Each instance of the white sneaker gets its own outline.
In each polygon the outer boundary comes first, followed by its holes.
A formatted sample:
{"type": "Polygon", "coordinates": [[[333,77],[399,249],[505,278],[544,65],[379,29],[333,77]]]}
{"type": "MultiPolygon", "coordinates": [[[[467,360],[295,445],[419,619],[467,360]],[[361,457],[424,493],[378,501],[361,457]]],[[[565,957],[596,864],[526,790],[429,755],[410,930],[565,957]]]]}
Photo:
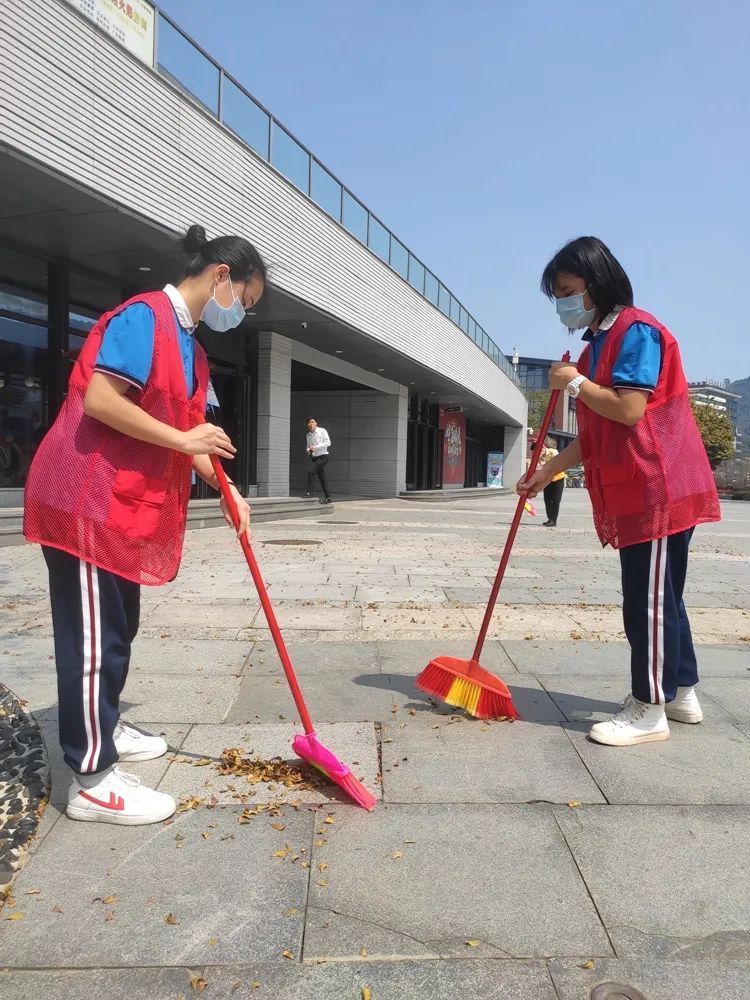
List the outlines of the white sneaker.
{"type": "Polygon", "coordinates": [[[139,777],[122,771],[116,766],[105,773],[100,782],[92,787],[84,787],[75,775],[69,790],[66,815],[72,819],[91,822],[103,822],[121,825],[142,825],[160,822],[167,819],[175,812],[176,804],[172,797],[142,785],[139,777]]]}
{"type": "Polygon", "coordinates": [[[645,703],[638,700],[631,694],[627,698],[621,711],[605,721],[596,723],[589,732],[589,737],[596,742],[612,746],[630,746],[642,743],[662,741],[669,739],[670,734],[664,706],[645,703]]]}
{"type": "Polygon", "coordinates": [[[695,691],[695,686],[689,687],[678,687],[675,699],[666,705],[666,715],[668,719],[684,723],[695,724],[700,723],[703,719],[703,713],[695,691]]]}
{"type": "Polygon", "coordinates": [[[118,721],[114,733],[114,740],[119,760],[132,762],[152,760],[163,756],[167,751],[168,747],[166,742],[162,737],[149,735],[122,721],[118,721]]]}

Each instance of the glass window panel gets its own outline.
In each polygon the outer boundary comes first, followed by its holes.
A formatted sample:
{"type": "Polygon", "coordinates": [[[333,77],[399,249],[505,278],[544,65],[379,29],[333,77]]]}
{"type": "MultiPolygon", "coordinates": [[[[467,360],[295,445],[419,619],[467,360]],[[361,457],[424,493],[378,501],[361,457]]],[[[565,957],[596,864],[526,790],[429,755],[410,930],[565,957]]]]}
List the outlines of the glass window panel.
{"type": "Polygon", "coordinates": [[[468,332],[468,314],[466,310],[461,305],[460,310],[459,319],[459,323],[460,327],[465,331],[463,332],[468,332]]]}
{"type": "Polygon", "coordinates": [[[482,348],[485,353],[487,353],[489,348],[489,337],[483,332],[482,343],[482,348]]]}
{"type": "Polygon", "coordinates": [[[283,129],[274,121],[272,125],[271,158],[272,164],[303,192],[309,193],[309,172],[310,158],[308,153],[283,129]]]}
{"type": "Polygon", "coordinates": [[[218,114],[219,76],[219,68],[205,56],[177,29],[163,16],[163,15],[159,15],[157,60],[159,68],[182,88],[186,90],[216,116],[218,114]]]}
{"type": "Polygon", "coordinates": [[[417,259],[410,255],[409,258],[409,272],[408,279],[410,284],[420,293],[424,295],[425,287],[425,268],[417,259]]]}
{"type": "Polygon", "coordinates": [[[460,311],[461,309],[460,304],[457,299],[451,296],[450,313],[450,317],[453,322],[458,324],[460,316],[460,311]]]}
{"type": "Polygon", "coordinates": [[[369,230],[368,245],[384,262],[389,263],[390,255],[390,234],[380,222],[376,218],[371,215],[369,221],[369,230]]]}
{"type": "Polygon", "coordinates": [[[342,188],[338,181],[314,159],[311,166],[311,197],[332,217],[337,221],[341,221],[341,202],[342,188]]]}
{"type": "Polygon", "coordinates": [[[439,308],[447,317],[450,312],[450,294],[446,288],[440,283],[439,290],[439,308]]]}
{"type": "Polygon", "coordinates": [[[476,324],[475,320],[471,317],[469,317],[468,333],[472,340],[475,340],[476,336],[476,324]]]}
{"type": "Polygon", "coordinates": [[[269,159],[269,138],[270,116],[264,111],[232,81],[225,76],[222,103],[222,121],[253,149],[265,159],[269,159]]]}
{"type": "Polygon", "coordinates": [[[409,254],[407,250],[395,237],[391,237],[390,260],[391,267],[404,278],[408,278],[409,260],[409,254]]]}
{"type": "Polygon", "coordinates": [[[0,310],[37,320],[46,322],[48,317],[47,299],[30,292],[15,289],[11,286],[0,285],[0,310]]]}
{"type": "Polygon", "coordinates": [[[439,301],[439,284],[432,272],[426,271],[425,276],[425,287],[424,292],[425,296],[433,305],[437,306],[439,301]]]}
{"type": "Polygon", "coordinates": [[[343,213],[342,222],[349,232],[366,245],[368,232],[368,214],[366,209],[345,189],[343,197],[343,213]]]}

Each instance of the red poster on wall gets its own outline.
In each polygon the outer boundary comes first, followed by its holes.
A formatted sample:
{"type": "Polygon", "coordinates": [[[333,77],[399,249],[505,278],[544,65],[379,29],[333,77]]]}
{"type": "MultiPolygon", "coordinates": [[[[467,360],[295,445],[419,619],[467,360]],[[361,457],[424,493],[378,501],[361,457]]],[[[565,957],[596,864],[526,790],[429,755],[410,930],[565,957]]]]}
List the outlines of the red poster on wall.
{"type": "Polygon", "coordinates": [[[443,465],[442,486],[448,488],[463,487],[465,479],[466,441],[466,418],[463,412],[440,408],[439,426],[443,433],[443,465]]]}

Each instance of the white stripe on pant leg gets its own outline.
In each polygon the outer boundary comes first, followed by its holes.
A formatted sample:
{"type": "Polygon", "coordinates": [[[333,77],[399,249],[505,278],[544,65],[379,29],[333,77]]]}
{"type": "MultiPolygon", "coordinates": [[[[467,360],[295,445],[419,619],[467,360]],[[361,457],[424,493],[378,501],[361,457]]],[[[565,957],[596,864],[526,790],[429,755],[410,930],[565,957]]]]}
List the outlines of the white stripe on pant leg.
{"type": "Polygon", "coordinates": [[[647,659],[650,702],[654,703],[656,699],[652,658],[654,646],[654,605],[656,564],[660,541],[659,539],[652,541],[648,588],[647,606],[648,646],[647,659]]]}
{"type": "Polygon", "coordinates": [[[82,700],[82,708],[87,741],[87,745],[81,767],[83,772],[90,770],[89,758],[93,747],[92,731],[89,710],[89,696],[90,678],[92,666],[91,649],[91,628],[89,591],[87,571],[87,565],[85,561],[79,560],[79,570],[81,589],[81,606],[83,629],[83,651],[82,700]]]}
{"type": "Polygon", "coordinates": [[[665,704],[663,689],[663,672],[665,647],[664,632],[664,610],[665,582],[668,547],[667,540],[662,538],[658,540],[659,548],[657,591],[658,611],[656,618],[657,637],[656,654],[656,700],[658,704],[665,704]]]}
{"type": "Polygon", "coordinates": [[[100,721],[99,702],[101,667],[101,652],[102,648],[100,603],[98,573],[98,567],[91,565],[92,577],[93,599],[95,630],[95,653],[96,659],[94,671],[94,708],[96,745],[91,764],[91,771],[96,771],[98,767],[102,742],[102,731],[100,721]]]}

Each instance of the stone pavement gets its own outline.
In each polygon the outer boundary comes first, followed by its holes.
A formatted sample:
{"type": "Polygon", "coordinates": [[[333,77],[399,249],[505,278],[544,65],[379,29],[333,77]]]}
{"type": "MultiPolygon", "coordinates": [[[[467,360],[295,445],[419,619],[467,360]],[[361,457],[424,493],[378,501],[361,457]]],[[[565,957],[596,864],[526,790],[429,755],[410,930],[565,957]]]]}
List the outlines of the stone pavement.
{"type": "Polygon", "coordinates": [[[247,756],[291,758],[291,737],[299,725],[238,546],[223,528],[190,533],[179,580],[143,594],[143,624],[122,706],[127,719],[167,735],[173,754],[130,769],[187,803],[172,822],[144,829],[70,823],[60,812],[68,783],[56,743],[54,668],[42,559],[30,546],[0,549],[0,679],[26,701],[44,729],[53,765],[53,789],[32,856],[14,885],[15,905],[0,910],[0,994],[19,1000],[94,997],[177,1000],[178,996],[300,998],[585,1000],[593,983],[611,979],[638,987],[649,1000],[746,999],[750,984],[750,505],[726,503],[723,522],[696,532],[687,598],[700,654],[705,722],[696,728],[673,724],[670,742],[619,751],[586,741],[587,727],[616,708],[628,688],[628,652],[622,634],[617,556],[596,544],[585,492],[567,489],[557,530],[525,516],[482,662],[507,680],[523,719],[486,725],[433,705],[413,686],[414,675],[437,653],[469,655],[513,509],[512,496],[430,505],[392,500],[343,503],[328,519],[265,523],[254,529],[257,551],[321,738],[383,798],[371,816],[340,800],[329,787],[297,792],[220,777],[215,766],[225,747],[243,747],[247,756]]]}

